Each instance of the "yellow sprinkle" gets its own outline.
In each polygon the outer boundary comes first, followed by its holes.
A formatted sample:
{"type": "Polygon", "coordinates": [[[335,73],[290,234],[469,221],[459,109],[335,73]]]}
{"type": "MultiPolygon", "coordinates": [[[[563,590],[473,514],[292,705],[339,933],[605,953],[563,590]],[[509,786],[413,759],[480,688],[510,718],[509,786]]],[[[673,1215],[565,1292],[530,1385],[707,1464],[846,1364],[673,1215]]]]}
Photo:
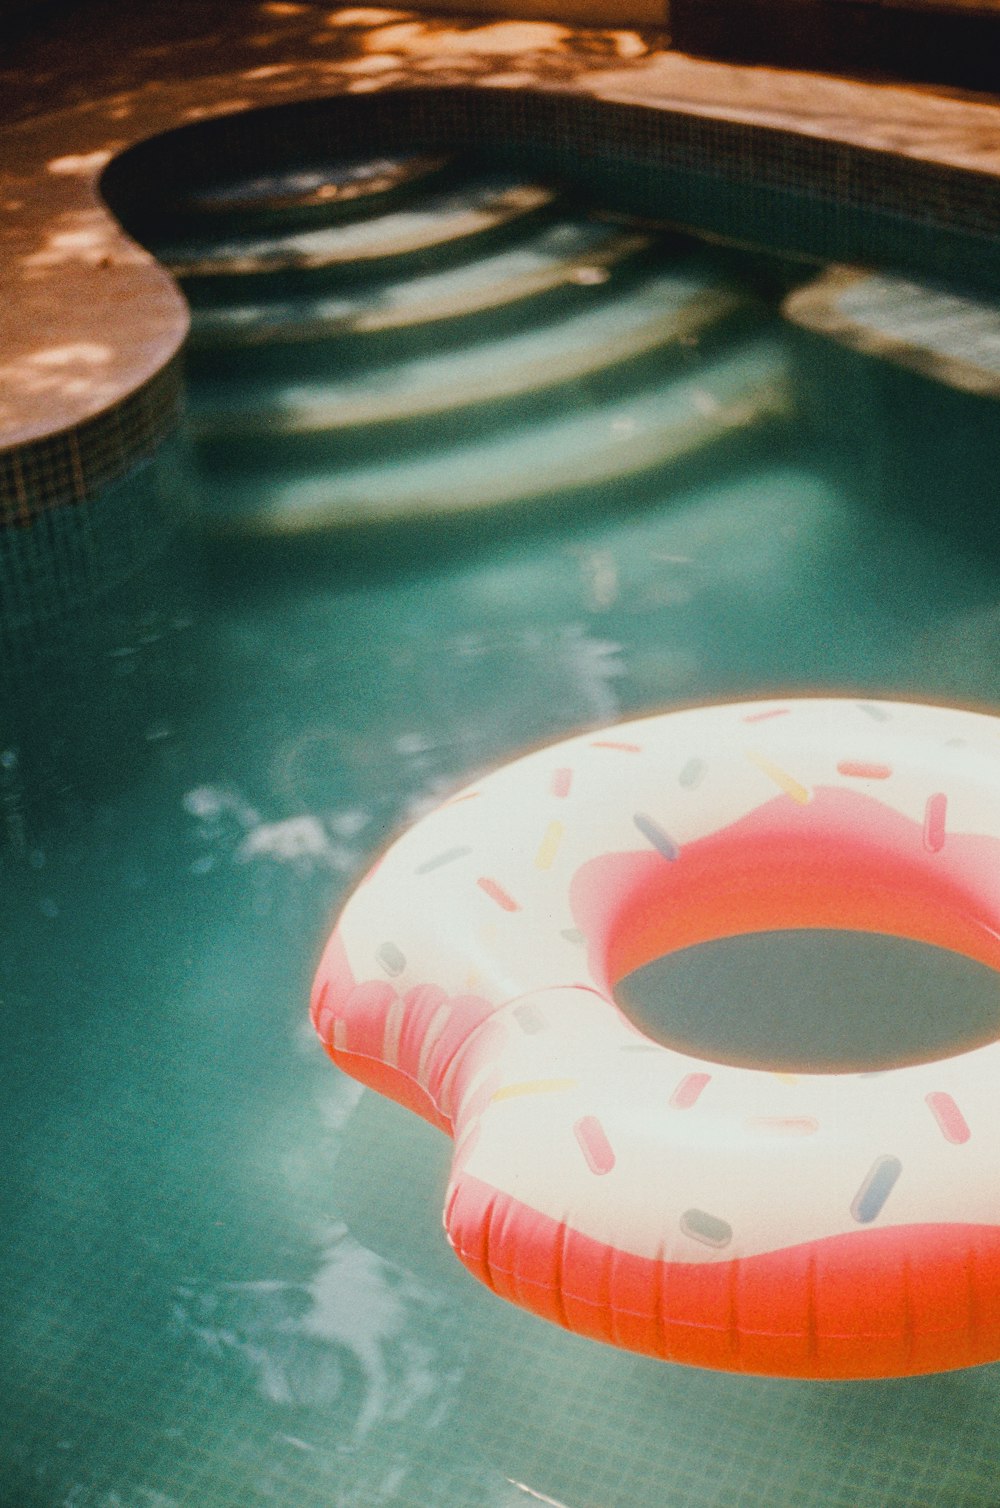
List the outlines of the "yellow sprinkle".
{"type": "Polygon", "coordinates": [[[466,977],[464,986],[466,990],[471,991],[475,990],[479,985],[481,977],[478,971],[474,969],[469,971],[466,977]]]}
{"type": "Polygon", "coordinates": [[[808,804],[811,799],[811,792],[785,771],[755,751],[748,751],[748,758],[789,797],[799,804],[808,804]]]}
{"type": "Polygon", "coordinates": [[[511,1098],[528,1095],[557,1092],[577,1087],[578,1081],[574,1079],[562,1078],[554,1078],[531,1081],[526,1081],[502,1087],[493,1094],[491,1102],[494,1103],[511,1098]]]}
{"type": "Polygon", "coordinates": [[[550,868],[554,860],[564,832],[563,824],[559,821],[555,820],[549,823],[535,858],[535,867],[541,870],[546,870],[550,868]]]}
{"type": "Polygon", "coordinates": [[[776,1072],[772,1075],[781,1082],[790,1085],[796,1085],[799,1081],[799,1075],[781,1072],[776,1072]]]}

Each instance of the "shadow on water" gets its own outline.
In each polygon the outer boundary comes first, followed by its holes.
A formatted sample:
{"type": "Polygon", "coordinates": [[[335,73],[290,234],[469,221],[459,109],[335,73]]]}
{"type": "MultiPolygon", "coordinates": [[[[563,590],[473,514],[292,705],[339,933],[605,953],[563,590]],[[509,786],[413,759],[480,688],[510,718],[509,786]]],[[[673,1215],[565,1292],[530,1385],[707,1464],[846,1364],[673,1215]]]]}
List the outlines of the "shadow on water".
{"type": "Polygon", "coordinates": [[[710,488],[735,461],[749,472],[792,451],[784,424],[776,423],[763,431],[739,432],[713,447],[709,456],[695,454],[671,465],[668,472],[656,472],[504,505],[477,509],[471,496],[469,510],[401,516],[355,524],[338,524],[332,488],[330,526],[300,533],[275,531],[262,536],[207,537],[206,558],[213,585],[227,592],[294,593],[304,587],[374,587],[446,572],[472,572],[519,557],[524,563],[569,544],[579,544],[605,530],[617,531],[628,549],[629,528],[641,533],[644,523],[667,534],[672,499],[682,511],[686,497],[710,488]]]}

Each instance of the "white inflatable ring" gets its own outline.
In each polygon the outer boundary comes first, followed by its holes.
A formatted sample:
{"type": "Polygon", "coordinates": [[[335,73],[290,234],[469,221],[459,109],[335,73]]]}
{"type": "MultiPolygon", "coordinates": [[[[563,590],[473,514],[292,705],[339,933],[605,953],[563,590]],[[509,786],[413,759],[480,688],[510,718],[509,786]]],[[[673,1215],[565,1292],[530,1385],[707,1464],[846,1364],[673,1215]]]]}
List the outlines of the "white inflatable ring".
{"type": "Polygon", "coordinates": [[[656,1356],[727,1370],[832,1378],[902,1375],[1000,1360],[1000,1043],[880,1073],[778,1073],[697,1059],[644,1038],[613,1002],[613,985],[628,971],[676,948],[725,935],[787,927],[844,927],[921,939],[1000,967],[1000,719],[946,708],[828,698],[698,708],[640,720],[532,753],[467,789],[405,833],[351,898],[321,960],[313,996],[313,1022],[335,1063],[453,1134],[457,1145],[444,1215],[449,1239],[461,1261],[500,1295],[579,1333],[656,1356]]]}

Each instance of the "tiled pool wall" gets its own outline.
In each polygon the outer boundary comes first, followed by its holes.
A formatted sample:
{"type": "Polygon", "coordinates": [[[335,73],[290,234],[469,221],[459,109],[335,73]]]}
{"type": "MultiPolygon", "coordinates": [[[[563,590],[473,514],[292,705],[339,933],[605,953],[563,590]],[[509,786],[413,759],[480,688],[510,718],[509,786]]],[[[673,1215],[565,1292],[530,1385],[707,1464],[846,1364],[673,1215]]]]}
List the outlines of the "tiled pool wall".
{"type": "MultiPolygon", "coordinates": [[[[423,87],[316,99],[255,109],[173,129],[125,151],[108,166],[100,186],[115,216],[141,238],[143,220],[170,192],[223,170],[275,168],[309,157],[447,148],[550,177],[610,211],[694,228],[737,243],[802,258],[882,264],[994,290],[1000,280],[996,251],[1000,212],[1000,184],[988,173],[952,170],[907,156],[703,116],[583,97],[567,88],[546,90],[423,87]]],[[[0,755],[49,768],[29,752],[58,746],[91,747],[97,762],[119,748],[123,720],[116,713],[126,689],[144,685],[138,666],[163,652],[171,624],[186,621],[177,584],[197,558],[192,539],[181,562],[192,483],[184,461],[182,365],[176,357],[141,388],[79,426],[0,452],[0,572],[5,608],[1,631],[8,695],[0,755]]],[[[141,741],[156,735],[133,716],[141,741]]]]}
{"type": "Polygon", "coordinates": [[[28,814],[39,801],[120,779],[123,768],[157,735],[154,717],[176,672],[178,640],[189,624],[188,604],[196,566],[189,544],[192,480],[182,422],[184,377],[177,357],[137,391],[81,426],[0,453],[0,828],[0,847],[24,844],[28,814]]]}
{"type": "Polygon", "coordinates": [[[1000,224],[1000,184],[992,174],[949,169],[919,159],[775,129],[553,91],[428,87],[271,106],[177,129],[137,146],[118,158],[104,174],[102,190],[127,229],[155,196],[211,171],[291,164],[305,151],[343,157],[360,151],[447,149],[481,154],[577,186],[596,204],[693,228],[751,245],[823,260],[895,265],[947,280],[1000,288],[996,247],[1000,224]]]}
{"type": "Polygon", "coordinates": [[[75,428],[0,451],[0,528],[23,527],[44,513],[57,509],[86,507],[139,465],[155,456],[163,442],[177,431],[183,413],[183,377],[181,359],[175,356],[155,377],[118,403],[75,428]]]}

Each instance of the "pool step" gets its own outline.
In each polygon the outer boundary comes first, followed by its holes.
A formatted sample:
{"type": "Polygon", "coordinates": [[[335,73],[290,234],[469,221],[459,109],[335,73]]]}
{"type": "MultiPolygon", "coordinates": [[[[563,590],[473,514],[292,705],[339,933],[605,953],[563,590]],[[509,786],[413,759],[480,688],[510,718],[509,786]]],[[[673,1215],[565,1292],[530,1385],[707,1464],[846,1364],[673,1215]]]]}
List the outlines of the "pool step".
{"type": "Polygon", "coordinates": [[[783,314],[794,324],[832,339],[838,344],[919,373],[951,388],[1000,400],[1000,303],[975,294],[963,294],[886,273],[868,273],[838,266],[786,298],[783,314]]]}
{"type": "Polygon", "coordinates": [[[244,347],[298,346],[346,336],[403,331],[484,314],[495,314],[531,299],[565,290],[599,287],[654,244],[649,235],[582,221],[562,221],[533,232],[521,243],[464,264],[356,290],[294,298],[275,296],[258,301],[193,307],[190,346],[196,353],[244,347]]]}
{"type": "Polygon", "coordinates": [[[285,234],[234,237],[226,240],[204,239],[156,246],[156,256],[182,281],[244,278],[285,273],[349,272],[363,275],[376,266],[407,257],[455,254],[467,250],[469,242],[485,243],[493,235],[530,221],[556,203],[555,191],[545,186],[499,175],[424,195],[418,204],[368,217],[285,234]]]}
{"type": "Polygon", "coordinates": [[[723,323],[742,313],[749,318],[759,312],[747,291],[717,278],[701,264],[688,262],[649,275],[614,300],[589,305],[556,321],[541,323],[518,333],[477,342],[456,350],[436,352],[328,380],[254,384],[236,381],[203,383],[192,393],[191,418],[199,440],[264,439],[270,436],[318,435],[407,421],[540,394],[563,385],[609,374],[622,386],[630,381],[625,365],[660,352],[667,363],[723,323]]]}
{"type": "Polygon", "coordinates": [[[272,231],[295,228],[321,218],[358,217],[380,210],[403,194],[425,189],[452,167],[453,159],[442,155],[403,154],[398,156],[324,161],[262,171],[240,178],[208,181],[185,187],[184,191],[157,204],[155,212],[159,225],[180,224],[195,237],[210,231],[221,235],[254,228],[272,231]]]}
{"type": "Polygon", "coordinates": [[[355,466],[290,477],[286,471],[218,473],[205,480],[206,529],[214,533],[289,535],[416,517],[439,518],[655,475],[754,427],[787,419],[793,407],[793,383],[780,348],[762,340],[684,380],[676,377],[647,390],[529,427],[518,426],[482,442],[455,445],[431,455],[406,453],[355,466]]]}

